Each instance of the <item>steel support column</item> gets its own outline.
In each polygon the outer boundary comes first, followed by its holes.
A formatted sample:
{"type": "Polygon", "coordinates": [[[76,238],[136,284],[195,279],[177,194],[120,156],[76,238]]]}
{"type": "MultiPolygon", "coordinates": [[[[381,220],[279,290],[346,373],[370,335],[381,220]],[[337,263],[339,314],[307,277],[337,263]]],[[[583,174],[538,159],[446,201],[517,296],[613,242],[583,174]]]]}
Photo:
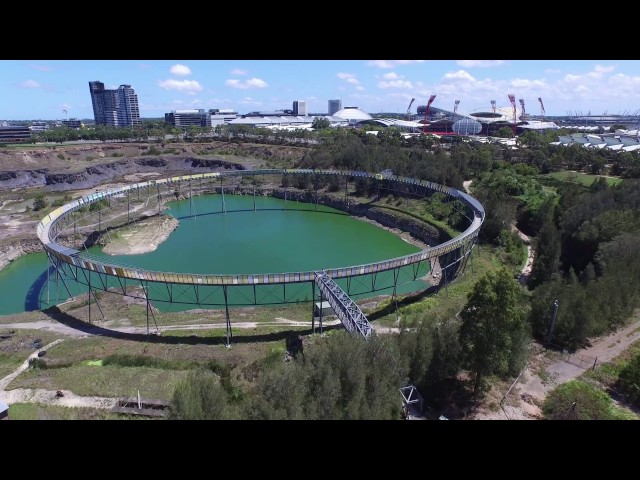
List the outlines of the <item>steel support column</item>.
{"type": "Polygon", "coordinates": [[[227,286],[223,284],[223,291],[225,304],[226,322],[226,341],[227,339],[226,348],[230,348],[231,344],[230,343],[232,336],[231,326],[228,305],[227,286]]]}

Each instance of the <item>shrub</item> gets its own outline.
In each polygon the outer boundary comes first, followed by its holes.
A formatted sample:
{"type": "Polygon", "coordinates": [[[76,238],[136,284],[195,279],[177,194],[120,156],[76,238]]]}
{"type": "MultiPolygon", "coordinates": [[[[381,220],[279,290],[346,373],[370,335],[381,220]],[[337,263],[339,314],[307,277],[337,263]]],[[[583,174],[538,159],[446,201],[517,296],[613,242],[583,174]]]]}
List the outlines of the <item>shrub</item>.
{"type": "Polygon", "coordinates": [[[43,209],[47,207],[47,202],[45,197],[43,193],[39,194],[38,194],[34,200],[33,205],[33,209],[34,211],[38,211],[43,209]]]}
{"type": "Polygon", "coordinates": [[[610,397],[606,393],[591,385],[580,380],[572,380],[559,386],[550,392],[543,404],[542,410],[546,419],[557,420],[566,420],[570,419],[581,420],[611,420],[616,418],[613,408],[613,403],[610,397]]]}
{"type": "Polygon", "coordinates": [[[228,400],[227,395],[216,374],[204,368],[199,368],[188,373],[187,378],[176,386],[172,399],[172,404],[169,418],[183,420],[216,420],[229,418],[228,409],[228,400]]]}
{"type": "Polygon", "coordinates": [[[620,391],[626,395],[630,402],[637,406],[640,406],[640,353],[634,357],[624,369],[620,372],[617,385],[620,391]]]}

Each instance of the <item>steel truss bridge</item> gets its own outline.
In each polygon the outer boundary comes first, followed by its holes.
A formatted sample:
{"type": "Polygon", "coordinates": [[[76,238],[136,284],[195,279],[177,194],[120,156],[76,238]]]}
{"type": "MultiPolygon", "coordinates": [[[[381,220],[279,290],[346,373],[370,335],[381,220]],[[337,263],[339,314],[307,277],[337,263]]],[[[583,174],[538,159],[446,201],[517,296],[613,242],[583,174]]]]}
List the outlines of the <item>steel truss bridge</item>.
{"type": "MultiPolygon", "coordinates": [[[[147,329],[150,313],[155,323],[150,302],[166,302],[172,304],[225,307],[227,323],[227,345],[232,340],[229,306],[281,304],[304,301],[301,296],[311,287],[313,300],[318,286],[321,299],[326,298],[349,332],[369,337],[372,327],[349,295],[373,292],[392,287],[395,298],[402,274],[412,282],[420,277],[420,267],[439,265],[442,273],[440,284],[445,286],[464,271],[485,217],[484,208],[477,200],[462,191],[431,182],[393,175],[389,170],[379,173],[352,171],[303,169],[263,169],[259,170],[229,170],[155,179],[95,192],[68,203],[54,210],[39,222],[36,232],[49,260],[47,288],[50,282],[50,272],[54,274],[56,290],[60,281],[70,297],[74,298],[66,279],[87,287],[90,322],[92,296],[102,316],[95,290],[106,291],[145,300],[147,307],[147,329]],[[88,238],[110,234],[111,230],[133,223],[132,218],[140,208],[156,208],[159,214],[165,203],[188,193],[192,216],[197,217],[191,200],[195,194],[222,193],[221,213],[226,215],[225,191],[253,195],[253,210],[258,211],[256,198],[263,195],[283,196],[285,211],[297,193],[288,189],[289,180],[303,175],[313,179],[314,189],[303,192],[305,202],[335,206],[335,198],[318,191],[318,179],[323,178],[344,183],[344,200],[341,205],[350,213],[349,186],[356,182],[367,181],[380,198],[380,192],[412,198],[424,199],[439,192],[469,219],[468,227],[459,236],[415,253],[374,263],[313,271],[247,274],[207,274],[153,271],[113,261],[106,254],[98,255],[90,253],[86,247],[88,238]],[[79,249],[68,245],[70,235],[85,239],[79,249]],[[264,180],[280,178],[283,188],[265,187],[264,180]],[[392,273],[392,285],[383,286],[380,277],[392,273]],[[108,218],[103,219],[103,208],[106,203],[108,218]],[[337,280],[347,283],[344,289],[337,285],[337,280]],[[367,284],[364,291],[357,292],[356,282],[360,288],[367,284]],[[371,283],[358,280],[368,277],[371,283]]],[[[315,331],[315,317],[312,313],[312,327],[315,331]]]]}

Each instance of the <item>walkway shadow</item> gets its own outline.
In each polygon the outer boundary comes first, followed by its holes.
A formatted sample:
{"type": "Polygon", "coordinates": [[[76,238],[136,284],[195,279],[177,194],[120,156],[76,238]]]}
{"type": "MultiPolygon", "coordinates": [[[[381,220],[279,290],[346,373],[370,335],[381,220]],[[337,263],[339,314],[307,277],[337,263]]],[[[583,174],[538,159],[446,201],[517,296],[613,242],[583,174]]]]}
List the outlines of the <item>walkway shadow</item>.
{"type": "Polygon", "coordinates": [[[24,311],[33,311],[41,309],[43,304],[46,304],[42,300],[42,295],[44,294],[48,279],[55,274],[55,268],[52,266],[48,266],[34,281],[30,286],[25,298],[24,305],[24,311]]]}
{"type": "Polygon", "coordinates": [[[375,311],[367,315],[368,321],[374,321],[389,315],[395,313],[397,308],[398,308],[410,305],[427,297],[437,294],[443,286],[440,285],[433,285],[421,291],[404,297],[398,301],[396,307],[396,302],[392,302],[384,308],[375,311]]]}
{"type": "MultiPolygon", "coordinates": [[[[125,340],[156,343],[173,345],[177,344],[194,345],[226,345],[226,336],[220,337],[203,337],[193,334],[188,336],[162,335],[139,333],[130,333],[113,330],[95,325],[89,324],[73,316],[61,311],[56,305],[43,311],[49,318],[66,326],[87,334],[125,340]]],[[[286,330],[265,334],[242,334],[243,329],[233,329],[233,321],[231,325],[232,333],[231,344],[244,344],[266,342],[272,342],[284,340],[288,343],[296,336],[313,334],[311,328],[303,330],[286,330]]],[[[341,325],[323,327],[323,331],[343,328],[341,325]]],[[[150,326],[150,331],[154,330],[153,326],[150,326]]]]}

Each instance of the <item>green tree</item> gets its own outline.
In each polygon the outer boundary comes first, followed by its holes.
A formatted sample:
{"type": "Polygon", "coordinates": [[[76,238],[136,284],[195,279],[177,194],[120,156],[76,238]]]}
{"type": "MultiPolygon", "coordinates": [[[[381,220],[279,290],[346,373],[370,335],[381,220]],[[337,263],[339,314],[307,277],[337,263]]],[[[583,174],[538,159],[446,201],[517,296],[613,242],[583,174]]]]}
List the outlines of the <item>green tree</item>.
{"type": "Polygon", "coordinates": [[[329,128],[330,124],[329,120],[323,117],[315,117],[313,120],[312,124],[312,128],[315,130],[320,130],[324,129],[329,128]]]}
{"type": "Polygon", "coordinates": [[[181,420],[217,420],[229,418],[227,394],[220,382],[218,375],[204,368],[190,371],[185,379],[177,385],[173,395],[171,410],[169,418],[181,420]]]}
{"type": "Polygon", "coordinates": [[[521,288],[506,267],[494,272],[489,272],[479,279],[470,293],[466,304],[460,315],[462,320],[459,336],[464,366],[468,368],[475,374],[474,393],[480,389],[485,376],[495,374],[503,376],[516,373],[521,368],[528,343],[528,330],[526,322],[526,313],[521,304],[521,288]]]}
{"type": "Polygon", "coordinates": [[[47,203],[45,195],[43,193],[39,193],[35,198],[33,204],[33,209],[34,211],[38,211],[43,209],[47,207],[47,203]]]}
{"type": "Polygon", "coordinates": [[[396,344],[373,335],[369,340],[354,336],[344,330],[323,338],[315,338],[313,345],[305,347],[304,353],[288,364],[279,364],[261,373],[258,378],[254,395],[248,407],[248,419],[308,419],[312,420],[385,419],[400,419],[401,407],[398,389],[406,384],[406,378],[402,367],[396,365],[396,344]]]}
{"type": "Polygon", "coordinates": [[[506,138],[513,138],[514,136],[514,132],[512,127],[508,127],[504,126],[506,127],[502,127],[496,132],[495,137],[506,138]]]}
{"type": "Polygon", "coordinates": [[[560,234],[552,218],[547,218],[542,227],[539,237],[537,248],[537,256],[534,261],[529,286],[533,288],[551,279],[552,275],[558,272],[560,264],[561,243],[560,238],[560,234]]]}

